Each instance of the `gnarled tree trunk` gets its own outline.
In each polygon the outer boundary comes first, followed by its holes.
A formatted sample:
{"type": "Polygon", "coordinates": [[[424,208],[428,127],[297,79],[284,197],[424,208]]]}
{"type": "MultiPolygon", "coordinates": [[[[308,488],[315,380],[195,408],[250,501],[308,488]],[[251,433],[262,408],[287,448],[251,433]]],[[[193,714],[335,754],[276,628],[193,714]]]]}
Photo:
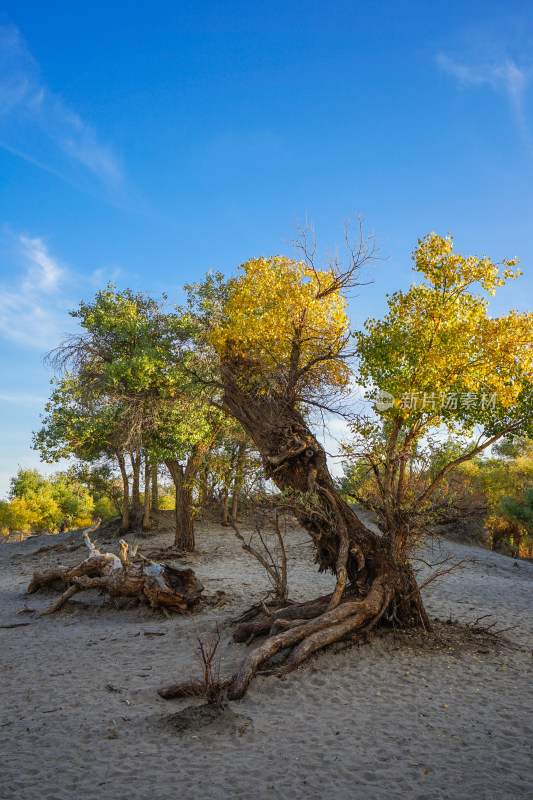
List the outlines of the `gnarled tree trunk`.
{"type": "MultiPolygon", "coordinates": [[[[296,492],[295,509],[301,524],[312,537],[319,571],[330,570],[336,577],[335,589],[330,595],[299,604],[294,604],[240,626],[234,633],[234,640],[249,643],[256,637],[266,635],[266,640],[250,652],[235,674],[221,678],[220,689],[226,691],[230,700],[242,697],[254,675],[264,662],[282,650],[289,650],[281,671],[290,672],[312,653],[354,631],[368,631],[383,618],[393,619],[401,626],[430,628],[411,567],[405,554],[398,556],[390,538],[367,529],[337,492],[327,466],[326,453],[295,408],[264,393],[247,392],[241,388],[230,368],[223,365],[224,403],[229,413],[238,420],[254,442],[262,457],[266,475],[273,480],[279,489],[296,492]],[[306,493],[314,500],[309,508],[298,507],[298,493],[306,493]]],[[[174,697],[188,688],[181,683],[159,690],[161,697],[174,697]]]]}
{"type": "MultiPolygon", "coordinates": [[[[258,668],[264,661],[285,648],[291,648],[282,670],[291,671],[313,652],[353,631],[370,629],[383,617],[394,618],[399,625],[430,627],[423,607],[412,570],[405,552],[399,554],[390,537],[381,536],[366,528],[336,490],[328,469],[325,451],[312,433],[293,403],[272,394],[251,391],[245,388],[247,382],[239,380],[240,364],[226,362],[221,365],[225,407],[251,437],[262,457],[266,475],[283,491],[288,490],[296,493],[295,504],[299,521],[312,538],[319,571],[330,570],[336,577],[335,589],[329,597],[279,611],[268,619],[269,637],[247,657],[229,684],[228,695],[231,700],[241,697],[258,668]],[[305,508],[297,503],[299,493],[306,493],[311,502],[305,508]]],[[[242,640],[242,631],[237,630],[234,638],[242,640]]]]}

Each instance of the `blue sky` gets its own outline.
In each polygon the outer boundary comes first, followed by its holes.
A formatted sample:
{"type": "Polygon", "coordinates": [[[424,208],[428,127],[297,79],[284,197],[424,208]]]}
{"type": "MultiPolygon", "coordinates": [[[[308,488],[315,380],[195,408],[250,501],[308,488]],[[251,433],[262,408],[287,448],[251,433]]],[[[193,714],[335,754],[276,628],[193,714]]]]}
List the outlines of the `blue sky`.
{"type": "Polygon", "coordinates": [[[533,8],[529,2],[272,2],[260,5],[246,2],[70,3],[3,2],[0,24],[0,498],[19,465],[39,465],[30,443],[49,391],[50,374],[41,359],[73,325],[67,311],[110,281],[180,300],[182,284],[214,268],[230,273],[251,256],[287,252],[294,218],[312,217],[320,240],[332,245],[341,240],[343,218],[359,211],[380,237],[385,257],[352,305],[354,324],[385,310],[385,293],[410,284],[410,255],[418,238],[431,231],[453,233],[458,251],[520,258],[525,276],[495,299],[493,312],[532,308],[533,280],[533,8]]]}

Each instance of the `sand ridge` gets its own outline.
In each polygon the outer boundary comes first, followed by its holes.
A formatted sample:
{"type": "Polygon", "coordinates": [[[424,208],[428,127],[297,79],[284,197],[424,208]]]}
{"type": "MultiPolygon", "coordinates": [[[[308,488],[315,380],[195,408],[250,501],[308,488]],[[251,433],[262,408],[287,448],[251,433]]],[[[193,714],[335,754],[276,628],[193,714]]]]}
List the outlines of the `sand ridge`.
{"type": "MultiPolygon", "coordinates": [[[[424,594],[429,615],[466,624],[489,613],[483,621],[508,629],[509,646],[495,648],[483,641],[463,643],[443,636],[439,647],[427,648],[418,641],[377,635],[367,646],[339,647],[318,655],[288,677],[259,676],[243,700],[230,704],[218,715],[203,711],[198,700],[163,701],[155,692],[159,687],[190,676],[197,668],[194,652],[195,631],[190,618],[175,616],[170,620],[143,607],[115,609],[93,593],[81,593],[54,617],[18,612],[26,605],[40,612],[56,595],[25,595],[33,570],[80,561],[84,550],[41,550],[45,545],[75,542],[79,534],[69,533],[0,546],[0,625],[30,623],[16,628],[0,628],[2,712],[0,718],[0,799],[57,800],[108,798],[127,800],[262,798],[410,798],[498,800],[531,797],[533,728],[532,699],[532,564],[456,543],[441,542],[424,549],[426,560],[438,560],[443,549],[452,552],[454,560],[472,558],[471,570],[430,583],[424,594]]],[[[223,670],[229,670],[242,659],[246,646],[231,643],[230,620],[267,592],[268,584],[262,568],[242,550],[230,530],[208,525],[197,532],[198,553],[182,564],[193,567],[209,593],[226,592],[227,602],[217,609],[207,608],[195,616],[200,631],[211,631],[216,620],[221,624],[223,670]]],[[[308,536],[296,527],[287,533],[290,595],[299,601],[331,590],[334,578],[316,573],[308,536]]],[[[150,546],[169,545],[168,532],[150,539],[150,546]]],[[[118,542],[96,537],[101,547],[118,542]]]]}

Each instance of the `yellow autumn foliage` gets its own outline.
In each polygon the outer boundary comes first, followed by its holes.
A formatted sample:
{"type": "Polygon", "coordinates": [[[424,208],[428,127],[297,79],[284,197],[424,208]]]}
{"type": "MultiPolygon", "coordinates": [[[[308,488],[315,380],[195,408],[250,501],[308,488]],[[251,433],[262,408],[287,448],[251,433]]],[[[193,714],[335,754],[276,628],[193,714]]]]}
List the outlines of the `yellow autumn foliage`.
{"type": "MultiPolygon", "coordinates": [[[[505,260],[499,265],[486,256],[464,257],[454,252],[452,238],[431,234],[420,241],[413,255],[414,269],[426,278],[427,283],[411,286],[407,292],[397,292],[388,299],[389,312],[382,320],[370,319],[365,322],[365,331],[358,334],[362,381],[371,383],[391,393],[396,399],[396,413],[408,417],[419,417],[424,397],[432,401],[425,406],[427,414],[437,405],[442,412],[442,399],[451,394],[464,396],[475,392],[481,399],[495,397],[500,408],[507,409],[515,405],[533,370],[533,313],[513,310],[499,317],[490,316],[488,297],[475,291],[478,286],[491,295],[508,281],[520,276],[515,261],[505,260]],[[409,405],[409,397],[417,394],[418,406],[409,405]]],[[[442,415],[448,422],[458,415],[449,407],[442,415]]]]}
{"type": "Polygon", "coordinates": [[[330,272],[313,269],[305,263],[293,261],[283,256],[254,258],[241,266],[241,274],[230,282],[228,298],[223,306],[220,318],[212,328],[209,337],[221,361],[236,360],[246,366],[248,377],[256,383],[287,386],[294,380],[299,388],[312,384],[316,390],[327,388],[342,389],[348,385],[351,372],[341,356],[349,337],[349,321],[346,311],[347,302],[339,291],[323,291],[332,284],[333,277],[330,272]]]}

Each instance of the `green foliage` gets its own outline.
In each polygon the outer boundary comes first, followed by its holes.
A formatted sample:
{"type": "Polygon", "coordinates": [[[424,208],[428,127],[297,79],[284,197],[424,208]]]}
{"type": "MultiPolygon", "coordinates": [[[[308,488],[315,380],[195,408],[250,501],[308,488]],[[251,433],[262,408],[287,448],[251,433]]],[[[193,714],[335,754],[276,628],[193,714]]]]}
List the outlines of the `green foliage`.
{"type": "Polygon", "coordinates": [[[533,489],[528,489],[523,493],[519,499],[511,497],[507,497],[502,500],[502,510],[509,519],[522,523],[527,530],[530,536],[533,536],[533,489]]]}
{"type": "Polygon", "coordinates": [[[531,389],[529,378],[533,357],[533,314],[512,311],[498,318],[489,316],[487,297],[474,291],[479,284],[490,294],[521,273],[511,269],[515,262],[503,261],[503,272],[486,256],[465,258],[454,252],[452,239],[431,234],[420,241],[413,255],[414,271],[423,274],[428,283],[411,286],[408,292],[398,291],[388,298],[389,313],[381,320],[367,319],[363,331],[355,334],[359,358],[358,384],[370,386],[368,397],[376,397],[376,388],[389,392],[396,399],[391,409],[379,412],[383,416],[401,420],[402,427],[419,428],[442,425],[469,435],[474,425],[482,425],[487,429],[503,429],[512,417],[524,425],[531,389]]]}
{"type": "Polygon", "coordinates": [[[106,289],[97,293],[92,303],[82,302],[72,316],[79,320],[82,329],[86,332],[82,338],[67,346],[66,356],[74,356],[82,383],[92,386],[94,394],[115,396],[139,394],[147,403],[156,391],[159,396],[173,396],[184,377],[183,355],[178,344],[190,336],[190,321],[184,314],[165,311],[166,295],[157,301],[142,293],[133,293],[130,288],[118,293],[110,283],[106,289]]]}
{"type": "MultiPolygon", "coordinates": [[[[121,480],[116,474],[109,463],[102,463],[95,465],[84,464],[83,462],[72,468],[69,472],[73,477],[89,489],[93,497],[96,504],[102,499],[110,502],[114,509],[113,517],[121,513],[123,498],[123,490],[121,480]]],[[[108,515],[96,511],[96,505],[95,506],[95,515],[103,518],[108,515]]]]}
{"type": "Polygon", "coordinates": [[[48,478],[35,470],[19,468],[16,476],[11,481],[10,502],[3,501],[0,505],[0,528],[9,531],[27,532],[32,531],[51,531],[59,527],[64,522],[70,527],[79,527],[89,524],[95,512],[95,501],[90,489],[77,479],[72,472],[66,473],[60,472],[48,478]]]}
{"type": "Polygon", "coordinates": [[[93,512],[94,516],[99,518],[104,522],[105,522],[117,517],[117,510],[113,502],[107,496],[103,496],[94,503],[94,508],[93,512]]]}
{"type": "Polygon", "coordinates": [[[62,511],[59,500],[59,493],[55,491],[53,484],[45,478],[36,470],[30,470],[19,468],[17,475],[11,481],[11,512],[13,516],[12,526],[17,526],[24,530],[31,528],[48,530],[57,525],[61,518],[62,511]]]}
{"type": "MultiPolygon", "coordinates": [[[[193,352],[183,344],[191,342],[193,331],[190,315],[182,310],[170,312],[165,308],[166,296],[157,301],[144,294],[127,290],[120,292],[109,284],[107,289],[97,293],[93,302],[83,302],[72,314],[80,323],[83,333],[69,338],[50,359],[58,367],[70,366],[71,370],[54,383],[54,388],[46,409],[42,427],[34,436],[34,446],[45,460],[52,461],[73,455],[85,463],[114,459],[124,472],[124,454],[142,451],[151,463],[187,462],[192,453],[208,446],[222,423],[223,412],[201,400],[190,369],[193,352]]],[[[105,489],[106,495],[116,504],[118,494],[108,485],[105,489]]],[[[127,520],[127,508],[123,508],[124,515],[127,520]]]]}
{"type": "Polygon", "coordinates": [[[447,438],[443,441],[439,439],[427,441],[426,459],[425,468],[430,478],[433,479],[449,464],[459,459],[473,449],[475,445],[473,442],[451,436],[447,438]]]}
{"type": "Polygon", "coordinates": [[[80,482],[74,479],[72,474],[64,473],[57,473],[50,481],[55,501],[58,505],[61,513],[62,519],[71,527],[76,520],[80,525],[85,521],[90,520],[94,513],[94,499],[89,489],[80,482]]]}
{"type": "MultiPolygon", "coordinates": [[[[159,439],[152,443],[151,438],[166,413],[178,419],[173,410],[175,396],[182,396],[189,381],[186,370],[187,357],[178,344],[190,335],[190,323],[185,315],[164,310],[166,298],[156,301],[141,293],[133,293],[130,289],[118,293],[110,284],[106,290],[98,292],[93,303],[82,302],[72,316],[79,320],[83,333],[70,338],[55,353],[51,359],[56,366],[69,365],[73,370],[55,384],[43,421],[43,427],[34,437],[34,444],[44,459],[55,460],[72,454],[86,462],[140,448],[160,445],[159,439]]],[[[198,414],[191,424],[198,422],[198,414]]]]}
{"type": "Polygon", "coordinates": [[[123,449],[129,425],[123,406],[99,395],[91,396],[80,379],[71,373],[67,373],[64,378],[51,381],[54,387],[50,398],[45,408],[41,429],[33,435],[33,447],[40,452],[41,458],[49,463],[73,456],[83,461],[90,462],[104,456],[111,457],[123,449]]]}
{"type": "Polygon", "coordinates": [[[454,252],[452,239],[431,234],[420,241],[413,255],[414,270],[426,280],[388,297],[388,313],[381,319],[366,319],[363,331],[355,333],[359,360],[356,382],[366,388],[367,399],[377,400],[380,391],[389,392],[390,403],[375,405],[376,414],[356,419],[351,426],[353,439],[344,449],[358,471],[365,463],[373,486],[367,499],[378,506],[383,525],[403,553],[434,514],[437,501],[443,505],[447,479],[463,463],[475,457],[504,435],[513,432],[526,434],[532,425],[533,314],[512,312],[497,318],[489,316],[487,294],[479,294],[479,286],[489,295],[520,274],[511,260],[497,265],[487,257],[464,257],[454,252]],[[456,437],[441,443],[444,430],[456,437]],[[475,435],[475,443],[467,445],[466,438],[475,435]]]}
{"type": "Polygon", "coordinates": [[[35,469],[25,469],[20,466],[17,475],[10,480],[10,495],[11,499],[17,498],[21,499],[29,495],[38,492],[47,482],[45,478],[35,469]]]}
{"type": "Polygon", "coordinates": [[[510,435],[503,438],[493,446],[492,450],[493,454],[501,458],[508,459],[515,459],[522,456],[527,457],[533,457],[533,440],[525,435],[510,435]]]}
{"type": "MultiPolygon", "coordinates": [[[[519,455],[513,458],[507,455],[505,457],[480,459],[475,463],[461,465],[460,473],[465,476],[473,490],[479,491],[485,499],[488,510],[486,517],[486,527],[491,537],[494,549],[509,553],[514,552],[529,556],[533,548],[533,521],[530,515],[530,505],[533,494],[533,457],[529,455],[519,455]]],[[[509,453],[508,448],[504,447],[504,453],[509,453]]]]}

